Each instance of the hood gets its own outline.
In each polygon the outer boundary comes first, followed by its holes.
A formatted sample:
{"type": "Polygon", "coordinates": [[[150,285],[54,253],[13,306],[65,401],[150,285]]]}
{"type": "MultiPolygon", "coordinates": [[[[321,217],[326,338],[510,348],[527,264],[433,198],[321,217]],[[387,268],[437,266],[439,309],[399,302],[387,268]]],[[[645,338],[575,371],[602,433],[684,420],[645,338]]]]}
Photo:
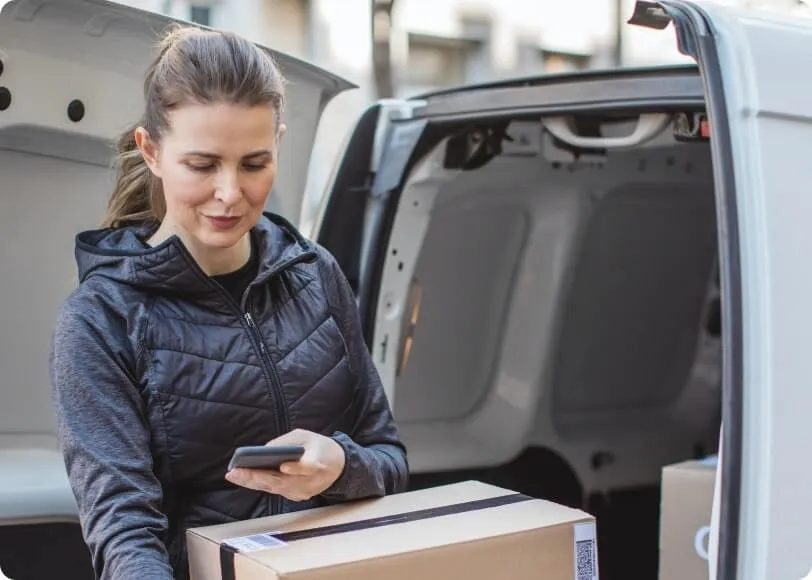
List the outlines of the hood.
{"type": "MultiPolygon", "coordinates": [[[[154,231],[154,226],[131,226],[122,228],[89,230],[76,235],[75,255],[80,283],[97,276],[152,292],[195,294],[208,294],[219,291],[197,264],[179,238],[174,235],[158,246],[148,247],[145,242],[154,231]]],[[[252,230],[259,256],[258,280],[265,280],[293,264],[315,260],[317,256],[315,246],[301,235],[291,223],[279,215],[266,212],[252,230]]]]}
{"type": "MultiPolygon", "coordinates": [[[[109,167],[118,133],[139,119],[143,109],[143,75],[154,54],[159,33],[176,19],[103,0],[13,0],[3,5],[0,15],[0,73],[3,92],[0,96],[0,147],[7,148],[104,167],[109,167]]],[[[271,53],[287,80],[287,107],[282,116],[289,129],[280,147],[280,171],[267,209],[298,223],[304,196],[309,162],[318,124],[325,107],[336,95],[356,86],[330,72],[267,47],[259,46],[271,53]]]]}

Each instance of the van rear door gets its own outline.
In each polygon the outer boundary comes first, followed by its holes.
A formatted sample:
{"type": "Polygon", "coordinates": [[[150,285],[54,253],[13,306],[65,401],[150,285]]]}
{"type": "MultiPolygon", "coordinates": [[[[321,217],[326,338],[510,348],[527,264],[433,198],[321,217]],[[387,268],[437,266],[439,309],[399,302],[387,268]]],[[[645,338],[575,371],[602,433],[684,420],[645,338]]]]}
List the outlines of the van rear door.
{"type": "Polygon", "coordinates": [[[804,578],[812,567],[807,530],[812,516],[812,462],[806,461],[806,446],[812,435],[809,411],[812,406],[812,390],[808,386],[812,368],[808,337],[812,323],[812,268],[807,257],[812,240],[809,218],[812,212],[807,165],[812,137],[812,82],[806,72],[812,59],[812,21],[796,16],[681,0],[664,0],[660,2],[639,2],[630,22],[663,29],[673,23],[680,51],[696,59],[703,79],[711,128],[723,263],[724,411],[718,579],[756,580],[804,578]]]}

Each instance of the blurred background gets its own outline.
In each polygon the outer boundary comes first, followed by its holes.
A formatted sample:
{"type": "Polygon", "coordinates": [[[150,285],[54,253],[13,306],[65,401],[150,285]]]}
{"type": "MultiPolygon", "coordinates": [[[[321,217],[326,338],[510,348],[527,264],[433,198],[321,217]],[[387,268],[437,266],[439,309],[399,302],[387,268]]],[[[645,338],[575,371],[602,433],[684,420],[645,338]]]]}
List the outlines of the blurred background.
{"type": "MultiPolygon", "coordinates": [[[[634,9],[634,0],[402,0],[116,0],[120,3],[217,28],[229,29],[259,43],[321,66],[360,86],[337,97],[326,108],[315,143],[301,224],[304,232],[308,234],[338,154],[360,113],[377,98],[413,96],[422,92],[457,85],[572,70],[692,62],[677,51],[672,27],[666,33],[625,24],[634,9]]],[[[721,0],[726,4],[789,11],[808,16],[805,0],[721,0]]]]}

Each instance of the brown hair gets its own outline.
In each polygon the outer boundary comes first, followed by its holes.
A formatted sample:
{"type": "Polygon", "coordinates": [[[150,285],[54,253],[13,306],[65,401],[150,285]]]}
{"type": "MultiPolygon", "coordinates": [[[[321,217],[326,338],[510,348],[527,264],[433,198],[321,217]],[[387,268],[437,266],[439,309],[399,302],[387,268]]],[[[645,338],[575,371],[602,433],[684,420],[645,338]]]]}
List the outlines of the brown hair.
{"type": "Polygon", "coordinates": [[[171,28],[163,38],[158,54],[147,70],[144,82],[145,111],[141,120],[121,135],[118,145],[116,186],[108,204],[102,227],[118,227],[131,223],[162,220],[165,213],[165,203],[161,181],[151,173],[135,143],[134,132],[139,126],[143,127],[157,143],[168,127],[168,113],[174,109],[190,103],[203,104],[222,102],[251,106],[266,104],[273,107],[279,117],[284,103],[284,80],[270,55],[249,41],[231,32],[177,26],[171,28]]]}

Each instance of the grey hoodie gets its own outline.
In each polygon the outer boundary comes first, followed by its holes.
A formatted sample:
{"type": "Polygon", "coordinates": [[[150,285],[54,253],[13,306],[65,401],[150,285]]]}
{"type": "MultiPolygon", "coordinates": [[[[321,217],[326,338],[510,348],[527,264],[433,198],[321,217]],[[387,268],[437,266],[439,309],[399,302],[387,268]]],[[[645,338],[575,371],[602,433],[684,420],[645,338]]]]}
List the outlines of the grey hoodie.
{"type": "Polygon", "coordinates": [[[87,231],[77,236],[76,255],[81,283],[60,310],[53,342],[51,374],[61,445],[84,532],[99,579],[188,578],[185,529],[404,491],[407,483],[408,462],[380,380],[363,340],[354,296],[334,259],[326,250],[305,239],[283,218],[267,213],[253,231],[259,250],[259,273],[239,304],[200,269],[176,237],[154,248],[145,246],[148,228],[87,231]],[[232,485],[223,478],[234,447],[261,444],[296,427],[331,436],[346,451],[346,469],[332,487],[310,501],[299,503],[232,485]]]}

